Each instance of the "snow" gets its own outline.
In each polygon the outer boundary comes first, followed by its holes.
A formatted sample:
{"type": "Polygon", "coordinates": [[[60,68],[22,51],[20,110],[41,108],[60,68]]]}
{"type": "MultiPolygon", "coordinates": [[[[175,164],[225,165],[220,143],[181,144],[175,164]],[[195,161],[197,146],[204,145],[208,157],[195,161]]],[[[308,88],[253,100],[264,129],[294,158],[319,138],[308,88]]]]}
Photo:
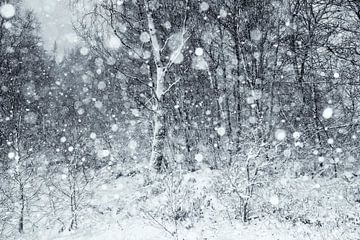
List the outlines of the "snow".
{"type": "Polygon", "coordinates": [[[275,137],[278,141],[282,141],[286,139],[286,135],[287,135],[286,131],[282,129],[277,129],[275,132],[275,137]]]}
{"type": "Polygon", "coordinates": [[[80,50],[80,54],[84,56],[88,55],[90,50],[88,50],[90,49],[86,47],[82,47],[80,50]]]}
{"type": "Polygon", "coordinates": [[[98,157],[100,158],[104,158],[109,156],[110,155],[110,151],[106,149],[102,149],[101,151],[100,149],[97,153],[98,157]]]}
{"type": "Polygon", "coordinates": [[[97,86],[98,89],[101,90],[105,90],[106,86],[106,83],[104,81],[100,81],[97,86]]]}
{"type": "Polygon", "coordinates": [[[130,140],[128,145],[129,149],[133,151],[136,150],[137,146],[138,148],[138,143],[134,140],[130,140]]]}
{"type": "Polygon", "coordinates": [[[140,117],[141,115],[140,111],[138,110],[140,109],[131,109],[131,111],[132,115],[136,117],[140,117]]]}
{"type": "MultiPolygon", "coordinates": [[[[59,233],[57,224],[50,228],[41,231],[29,232],[20,239],[29,240],[35,239],[40,240],[60,239],[65,240],[138,240],[157,239],[161,240],[184,239],[235,240],[239,239],[252,240],[286,240],[290,239],[301,240],[311,236],[311,239],[327,239],[331,240],[344,239],[356,239],[356,231],[347,232],[346,236],[342,236],[342,229],[337,228],[319,227],[298,222],[285,221],[284,217],[280,222],[270,216],[260,220],[253,219],[250,223],[243,223],[238,219],[231,218],[226,214],[231,214],[231,207],[227,206],[225,201],[217,200],[214,184],[226,173],[206,168],[194,172],[186,173],[183,177],[180,186],[170,180],[174,177],[151,176],[152,182],[145,184],[144,174],[147,170],[139,168],[141,173],[133,176],[123,176],[116,179],[110,177],[106,184],[101,181],[94,185],[89,204],[91,211],[78,210],[81,217],[79,230],[67,231],[59,233]],[[183,196],[191,196],[191,199],[199,199],[189,204],[195,204],[192,211],[201,210],[203,216],[195,221],[190,220],[178,221],[176,227],[171,219],[167,219],[164,211],[180,205],[186,210],[187,198],[178,198],[183,196]],[[164,230],[164,226],[171,231],[177,230],[173,237],[168,231],[164,230]],[[196,201],[200,201],[203,205],[198,206],[196,201]],[[163,212],[165,215],[156,215],[163,212]],[[169,190],[164,186],[170,186],[169,190]]],[[[299,205],[295,208],[289,208],[289,211],[301,211],[297,214],[302,217],[306,208],[310,206],[312,211],[321,212],[318,208],[326,209],[327,204],[322,203],[317,204],[313,202],[314,197],[328,185],[330,189],[334,186],[334,182],[319,183],[317,179],[313,181],[308,177],[299,180],[283,177],[279,182],[281,187],[275,190],[276,184],[266,196],[264,200],[269,212],[281,211],[282,205],[287,204],[299,205]],[[300,182],[299,186],[295,185],[296,181],[300,182]]],[[[321,200],[330,202],[334,199],[339,202],[344,201],[341,191],[325,193],[327,197],[321,200]]],[[[204,158],[202,154],[198,152],[195,156],[195,161],[202,162],[204,158]]],[[[64,172],[61,177],[65,183],[68,178],[68,173],[64,172]]],[[[107,178],[100,173],[97,173],[98,179],[107,178]]],[[[104,157],[109,156],[110,152],[105,150],[104,157]]],[[[290,216],[295,213],[287,212],[290,216]]],[[[314,221],[319,218],[315,216],[314,221]]]]}
{"type": "Polygon", "coordinates": [[[85,113],[85,110],[83,108],[79,108],[77,112],[80,116],[81,115],[85,113]]]}
{"type": "MultiPolygon", "coordinates": [[[[27,0],[23,2],[42,2],[43,15],[55,28],[42,34],[37,19],[38,13],[29,18],[21,1],[5,0],[0,3],[0,19],[4,27],[0,50],[4,54],[1,66],[0,131],[0,207],[0,239],[43,240],[96,240],[155,239],[218,240],[357,239],[359,235],[359,159],[357,135],[360,131],[356,96],[359,86],[339,83],[340,79],[351,81],[351,75],[357,68],[329,52],[321,38],[306,62],[313,69],[304,72],[304,80],[314,82],[319,95],[317,106],[320,122],[312,114],[313,104],[303,104],[303,93],[295,83],[296,70],[291,61],[295,54],[288,41],[278,41],[277,36],[289,36],[295,31],[302,35],[307,32],[301,14],[288,21],[291,15],[278,3],[266,2],[264,7],[269,10],[254,23],[253,8],[243,8],[234,14],[234,1],[171,1],[147,0],[151,12],[138,12],[139,0],[94,1],[94,5],[77,8],[81,1],[71,4],[75,13],[66,19],[74,22],[78,36],[65,34],[59,39],[54,32],[71,26],[62,26],[61,12],[47,11],[63,1],[27,0]],[[62,56],[55,47],[43,46],[44,35],[59,43],[63,41],[75,43],[62,56]],[[25,190],[25,232],[19,234],[20,194],[25,190]],[[154,16],[154,32],[160,42],[154,51],[146,17],[154,16]],[[165,171],[159,171],[150,157],[162,152],[167,163],[165,171]],[[232,29],[223,26],[237,19],[238,14],[240,38],[233,38],[232,29]],[[69,229],[76,214],[79,220],[76,229],[69,229]],[[249,211],[249,221],[243,222],[245,206],[249,211]],[[241,59],[236,57],[236,47],[241,48],[241,59]],[[154,62],[154,53],[159,53],[160,62],[154,62]],[[88,13],[82,21],[77,21],[84,12],[88,13]],[[320,64],[310,64],[315,56],[320,64]]],[[[357,39],[351,32],[341,37],[337,32],[328,38],[335,52],[343,54],[337,47],[357,39]]],[[[294,42],[297,52],[306,50],[306,41],[300,37],[294,42]]],[[[332,15],[325,21],[319,20],[320,26],[332,23],[332,15]]],[[[306,12],[301,4],[299,13],[306,12]]],[[[331,11],[336,11],[336,6],[331,5],[331,11]]],[[[319,1],[320,7],[327,1],[319,1]]]]}
{"type": "Polygon", "coordinates": [[[221,8],[220,11],[219,15],[221,19],[222,18],[226,18],[228,13],[227,12],[225,9],[221,8]]]}
{"type": "Polygon", "coordinates": [[[149,59],[151,56],[151,52],[147,50],[146,49],[143,53],[143,58],[145,59],[149,59]]]}
{"type": "Polygon", "coordinates": [[[248,104],[252,104],[256,101],[255,100],[251,95],[251,97],[247,97],[246,99],[246,103],[248,104]]]}
{"type": "Polygon", "coordinates": [[[197,70],[207,70],[208,68],[208,64],[206,60],[205,60],[203,56],[195,56],[194,58],[193,56],[192,63],[192,68],[193,68],[197,70]]]}
{"type": "Polygon", "coordinates": [[[115,65],[116,61],[117,60],[113,57],[109,57],[109,59],[108,57],[106,63],[111,66],[115,65]]]}
{"type": "Polygon", "coordinates": [[[103,103],[100,101],[95,101],[94,105],[97,109],[101,109],[103,107],[103,103]]]}
{"type": "Polygon", "coordinates": [[[280,201],[277,195],[274,195],[270,197],[269,201],[272,205],[276,206],[279,205],[280,201]]]}
{"type": "Polygon", "coordinates": [[[14,158],[16,154],[13,152],[9,152],[8,154],[8,158],[11,159],[13,159],[14,158]]]}
{"type": "Polygon", "coordinates": [[[259,29],[255,29],[251,31],[250,34],[250,38],[254,41],[260,41],[262,37],[262,33],[259,29]]]}
{"type": "Polygon", "coordinates": [[[177,32],[173,34],[168,38],[168,42],[167,45],[171,52],[175,53],[176,52],[181,52],[185,41],[183,32],[177,32]]]}
{"type": "Polygon", "coordinates": [[[260,100],[262,96],[262,94],[261,90],[259,90],[255,89],[257,90],[252,90],[251,93],[253,99],[256,100],[260,100]]]}
{"type": "Polygon", "coordinates": [[[142,32],[140,35],[140,40],[142,43],[146,43],[150,42],[150,36],[148,32],[142,32]]]}
{"type": "Polygon", "coordinates": [[[283,153],[285,157],[289,158],[291,155],[291,149],[285,149],[283,153]]]}
{"type": "Polygon", "coordinates": [[[300,138],[301,134],[300,132],[294,132],[293,134],[293,138],[296,140],[300,138]]]}
{"type": "Polygon", "coordinates": [[[111,131],[115,132],[119,131],[117,130],[119,129],[117,124],[112,124],[111,127],[111,131]]]}
{"type": "Polygon", "coordinates": [[[98,137],[97,136],[96,133],[92,132],[90,135],[90,138],[94,140],[98,137]]]}
{"type": "Polygon", "coordinates": [[[29,124],[36,124],[36,122],[38,118],[37,114],[33,112],[28,112],[24,117],[24,121],[29,124]]]}
{"type": "Polygon", "coordinates": [[[209,4],[206,2],[201,2],[200,7],[200,11],[203,12],[207,11],[209,8],[209,4]]]}
{"type": "Polygon", "coordinates": [[[350,155],[347,160],[347,161],[352,163],[356,162],[356,158],[354,156],[350,155]]]}
{"type": "Polygon", "coordinates": [[[216,128],[216,131],[219,136],[224,136],[226,133],[226,128],[224,127],[220,127],[216,128]]]}
{"type": "MultiPolygon", "coordinates": [[[[30,234],[22,237],[27,240],[33,239],[44,240],[56,239],[69,240],[150,240],[157,239],[161,240],[182,239],[236,240],[240,239],[251,240],[286,240],[290,239],[301,240],[309,237],[314,240],[321,239],[335,240],[340,239],[356,239],[356,231],[352,230],[345,233],[339,228],[322,227],[284,220],[278,221],[273,218],[267,218],[260,220],[253,220],[247,224],[235,219],[228,219],[226,214],[230,209],[224,207],[225,202],[217,201],[210,187],[221,174],[206,168],[192,173],[187,173],[184,177],[180,186],[176,185],[169,199],[166,192],[161,191],[154,195],[144,195],[140,192],[151,193],[151,189],[167,185],[167,179],[162,179],[160,184],[144,185],[144,178],[138,174],[132,177],[121,177],[117,179],[113,179],[107,184],[100,184],[92,194],[91,206],[97,210],[86,213],[87,217],[83,218],[81,228],[74,231],[66,231],[59,233],[51,228],[40,232],[30,234]],[[203,217],[187,226],[187,221],[179,221],[176,227],[171,221],[167,221],[165,217],[157,217],[154,211],[149,212],[152,216],[147,215],[149,205],[161,211],[169,205],[180,203],[180,207],[186,205],[186,199],[178,200],[175,192],[186,186],[190,189],[193,198],[205,196],[204,201],[208,201],[209,206],[201,209],[203,217]],[[176,231],[176,235],[172,236],[167,230],[176,231]],[[225,211],[225,215],[219,215],[220,211],[225,211]],[[168,200],[174,198],[174,202],[168,200]]],[[[319,192],[324,191],[325,186],[316,180],[312,181],[308,178],[299,181],[284,178],[280,181],[281,189],[298,189],[297,194],[293,195],[291,200],[287,194],[286,190],[281,195],[277,192],[270,192],[264,200],[270,208],[269,211],[280,211],[285,201],[292,201],[293,205],[298,205],[299,216],[302,216],[304,207],[312,206],[310,212],[315,211],[319,212],[319,207],[326,209],[326,205],[314,205],[313,199],[319,192]]],[[[322,200],[342,202],[344,198],[341,192],[328,192],[328,197],[322,200]]],[[[67,174],[62,174],[63,181],[67,179],[67,174]]],[[[334,181],[325,183],[332,186],[334,181]]],[[[319,215],[313,219],[323,219],[319,215]]],[[[287,212],[291,217],[292,212],[287,212]]]]}
{"type": "Polygon", "coordinates": [[[257,118],[253,116],[249,117],[249,123],[254,124],[258,123],[257,122],[257,118]]]}
{"type": "Polygon", "coordinates": [[[286,186],[288,182],[289,181],[285,178],[281,178],[280,180],[280,184],[284,186],[286,186]]]}
{"type": "Polygon", "coordinates": [[[170,30],[172,26],[170,22],[168,21],[166,21],[163,25],[165,28],[169,30],[169,28],[170,30]]]}
{"type": "Polygon", "coordinates": [[[324,119],[330,119],[333,115],[333,109],[330,107],[326,107],[323,111],[322,115],[324,119]]]}
{"type": "Polygon", "coordinates": [[[16,12],[15,8],[12,4],[6,3],[0,6],[0,13],[1,17],[3,17],[5,19],[9,19],[14,17],[16,12]]]}
{"type": "Polygon", "coordinates": [[[8,29],[12,28],[12,26],[13,26],[11,22],[5,22],[3,26],[5,27],[3,28],[10,30],[8,29]]]}
{"type": "Polygon", "coordinates": [[[195,51],[195,55],[198,56],[202,56],[204,52],[202,48],[198,47],[200,48],[196,48],[195,51]]]}
{"type": "Polygon", "coordinates": [[[112,35],[107,39],[106,44],[106,45],[109,49],[113,50],[116,50],[120,48],[122,45],[121,41],[116,35],[112,35]]]}
{"type": "Polygon", "coordinates": [[[170,60],[171,58],[171,62],[173,62],[175,64],[180,64],[182,63],[184,59],[184,55],[181,53],[177,52],[173,52],[171,55],[170,60]]]}
{"type": "Polygon", "coordinates": [[[198,162],[202,162],[204,158],[202,154],[201,153],[197,153],[196,155],[195,153],[195,160],[198,162]]]}
{"type": "Polygon", "coordinates": [[[127,31],[127,27],[124,23],[120,23],[118,27],[119,27],[119,31],[122,33],[125,33],[127,31]]]}
{"type": "Polygon", "coordinates": [[[95,65],[100,68],[103,67],[104,61],[102,58],[98,57],[95,59],[95,65]]]}
{"type": "MultiPolygon", "coordinates": [[[[61,237],[55,239],[68,240],[155,240],[153,239],[162,240],[180,239],[193,240],[201,239],[216,240],[237,240],[241,239],[248,240],[290,240],[288,239],[298,240],[307,239],[311,233],[309,231],[315,231],[310,239],[327,239],[331,240],[340,239],[350,239],[341,237],[343,233],[330,230],[327,234],[322,232],[317,232],[316,229],[309,226],[299,227],[295,227],[291,232],[291,226],[283,223],[269,220],[263,223],[259,222],[248,226],[235,225],[230,222],[223,220],[216,223],[208,222],[202,222],[189,229],[179,229],[178,234],[178,238],[173,237],[160,226],[139,218],[134,218],[130,220],[124,220],[119,223],[108,223],[106,227],[89,228],[72,233],[64,233],[61,237]]],[[[46,232],[40,236],[36,236],[38,240],[51,240],[52,235],[46,232]]]]}

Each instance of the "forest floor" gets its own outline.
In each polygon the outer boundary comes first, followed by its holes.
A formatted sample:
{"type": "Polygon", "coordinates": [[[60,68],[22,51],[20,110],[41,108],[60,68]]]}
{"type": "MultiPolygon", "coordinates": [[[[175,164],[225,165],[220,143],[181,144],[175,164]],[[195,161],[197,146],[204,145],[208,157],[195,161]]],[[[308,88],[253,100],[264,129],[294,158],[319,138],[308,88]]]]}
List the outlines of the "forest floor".
{"type": "MultiPolygon", "coordinates": [[[[341,225],[337,227],[330,225],[317,226],[313,224],[305,224],[300,222],[282,221],[270,215],[259,220],[253,220],[249,223],[244,223],[227,216],[227,206],[232,205],[215,199],[216,192],[213,187],[214,181],[221,173],[208,169],[186,174],[178,185],[174,179],[164,179],[145,184],[146,179],[143,174],[137,174],[130,176],[122,176],[105,184],[99,184],[90,192],[91,199],[83,209],[79,211],[79,226],[77,230],[59,232],[59,226],[37,233],[25,235],[23,240],[139,240],[168,240],[172,239],[189,240],[284,240],[324,239],[331,240],[360,239],[360,227],[356,228],[352,226],[341,225]],[[200,199],[204,201],[200,204],[201,212],[200,218],[190,214],[182,220],[179,216],[175,222],[170,219],[176,219],[171,212],[180,205],[186,207],[189,199],[200,199]],[[209,199],[213,199],[207,208],[205,202],[209,199]],[[186,185],[191,191],[184,190],[184,185],[186,185]],[[188,198],[182,196],[186,191],[188,198]],[[182,188],[184,191],[177,191],[182,188]]],[[[310,204],[308,211],[312,211],[310,204]]],[[[193,209],[195,212],[200,209],[193,209]]],[[[310,187],[305,185],[305,189],[310,187]]]]}

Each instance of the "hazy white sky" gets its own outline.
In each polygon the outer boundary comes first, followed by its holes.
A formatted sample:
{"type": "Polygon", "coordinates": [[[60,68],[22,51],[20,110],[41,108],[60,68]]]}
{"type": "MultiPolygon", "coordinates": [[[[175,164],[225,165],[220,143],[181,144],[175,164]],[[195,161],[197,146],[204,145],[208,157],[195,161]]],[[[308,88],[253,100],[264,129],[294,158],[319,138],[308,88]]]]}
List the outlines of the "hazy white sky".
{"type": "Polygon", "coordinates": [[[26,7],[33,9],[37,16],[42,26],[42,36],[44,39],[47,49],[51,50],[55,41],[57,42],[60,52],[62,52],[70,46],[74,44],[77,40],[74,33],[72,29],[72,25],[71,12],[68,6],[68,0],[24,0],[26,7]]]}

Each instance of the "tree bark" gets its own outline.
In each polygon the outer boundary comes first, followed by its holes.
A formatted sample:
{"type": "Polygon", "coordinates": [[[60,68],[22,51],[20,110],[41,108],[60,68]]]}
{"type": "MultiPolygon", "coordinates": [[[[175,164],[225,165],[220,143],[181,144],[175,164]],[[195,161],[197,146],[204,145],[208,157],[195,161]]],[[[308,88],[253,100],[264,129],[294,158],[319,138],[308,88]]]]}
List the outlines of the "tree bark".
{"type": "Polygon", "coordinates": [[[156,170],[158,172],[164,171],[168,165],[167,161],[164,155],[164,150],[166,134],[165,117],[164,95],[165,83],[165,69],[161,60],[160,50],[161,51],[158,39],[156,35],[156,31],[154,22],[151,11],[149,8],[148,1],[144,0],[145,4],[146,13],[148,24],[148,28],[150,36],[154,62],[156,67],[155,82],[155,91],[154,95],[156,102],[154,106],[153,121],[154,121],[153,134],[152,146],[151,159],[153,166],[156,170]]]}
{"type": "Polygon", "coordinates": [[[24,189],[23,184],[20,184],[20,201],[21,207],[20,211],[19,226],[19,233],[23,233],[24,231],[24,218],[25,202],[24,189]]]}

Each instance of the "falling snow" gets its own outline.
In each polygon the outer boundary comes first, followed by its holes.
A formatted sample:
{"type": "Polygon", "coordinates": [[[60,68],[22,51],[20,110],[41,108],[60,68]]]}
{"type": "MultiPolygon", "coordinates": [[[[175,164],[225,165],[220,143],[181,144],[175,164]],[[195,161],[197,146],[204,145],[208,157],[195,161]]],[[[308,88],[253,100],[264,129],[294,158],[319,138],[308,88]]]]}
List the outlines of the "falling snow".
{"type": "Polygon", "coordinates": [[[89,49],[86,47],[82,47],[80,50],[81,55],[85,56],[89,54],[89,49]]]}
{"type": "Polygon", "coordinates": [[[8,158],[11,159],[15,158],[16,154],[13,152],[9,152],[8,154],[8,158]]]}
{"type": "Polygon", "coordinates": [[[287,134],[285,130],[281,129],[277,129],[275,132],[275,137],[278,141],[282,141],[286,139],[287,134]]]}
{"type": "Polygon", "coordinates": [[[195,153],[195,160],[198,162],[202,162],[204,158],[202,154],[201,153],[197,153],[196,155],[195,153]]]}
{"type": "Polygon", "coordinates": [[[1,17],[3,17],[5,19],[9,19],[14,17],[16,12],[15,8],[12,4],[6,3],[0,6],[0,13],[1,17]]]}
{"type": "Polygon", "coordinates": [[[96,133],[92,132],[90,135],[90,138],[94,140],[94,139],[98,138],[97,137],[96,133]]]}
{"type": "Polygon", "coordinates": [[[261,40],[262,36],[262,32],[258,29],[255,29],[250,32],[250,36],[253,41],[257,41],[261,40]]]}
{"type": "Polygon", "coordinates": [[[272,205],[277,206],[279,205],[280,201],[278,197],[279,196],[274,195],[270,197],[269,201],[272,205]]]}
{"type": "Polygon", "coordinates": [[[222,18],[226,18],[228,13],[227,12],[225,9],[220,9],[219,17],[220,16],[222,18]]]}
{"type": "Polygon", "coordinates": [[[142,32],[140,35],[140,41],[144,43],[146,43],[150,41],[150,37],[149,33],[145,32],[142,32]]]}
{"type": "Polygon", "coordinates": [[[328,107],[324,109],[322,114],[323,118],[328,119],[330,119],[333,115],[333,109],[329,107],[328,107]]]}
{"type": "Polygon", "coordinates": [[[171,55],[171,61],[176,64],[181,64],[184,60],[184,55],[181,53],[177,52],[173,52],[171,55]]]}
{"type": "Polygon", "coordinates": [[[196,69],[197,70],[207,70],[208,68],[208,64],[206,60],[205,61],[204,57],[200,56],[195,56],[197,57],[193,57],[192,62],[192,68],[196,69]]]}
{"type": "Polygon", "coordinates": [[[111,127],[111,131],[115,132],[119,130],[117,129],[119,129],[117,124],[112,124],[111,127]]]}
{"type": "Polygon", "coordinates": [[[136,149],[138,146],[137,142],[133,140],[130,140],[128,145],[129,149],[134,150],[132,151],[136,150],[136,149]]]}
{"type": "Polygon", "coordinates": [[[301,134],[300,132],[294,132],[293,134],[293,138],[296,140],[300,138],[301,134]]]}
{"type": "Polygon", "coordinates": [[[106,83],[104,81],[100,81],[97,86],[99,90],[105,90],[106,86],[106,83]]]}
{"type": "Polygon", "coordinates": [[[340,4],[336,1],[249,1],[225,1],[97,0],[93,1],[29,0],[2,0],[0,7],[0,239],[47,240],[53,239],[74,240],[176,239],[247,240],[359,239],[360,171],[358,139],[360,130],[359,75],[360,57],[357,47],[360,21],[358,4],[340,4]]]}
{"type": "Polygon", "coordinates": [[[216,131],[219,136],[224,136],[226,134],[226,130],[225,127],[219,127],[215,129],[217,130],[216,131]]]}
{"type": "Polygon", "coordinates": [[[201,2],[200,7],[200,11],[204,12],[208,10],[209,8],[209,4],[206,2],[201,2]]]}
{"type": "Polygon", "coordinates": [[[115,50],[119,49],[122,45],[121,41],[117,36],[113,35],[111,36],[107,39],[106,44],[109,49],[115,50]]]}
{"type": "Polygon", "coordinates": [[[195,51],[195,55],[198,56],[202,56],[204,52],[202,48],[196,48],[195,51]]]}

